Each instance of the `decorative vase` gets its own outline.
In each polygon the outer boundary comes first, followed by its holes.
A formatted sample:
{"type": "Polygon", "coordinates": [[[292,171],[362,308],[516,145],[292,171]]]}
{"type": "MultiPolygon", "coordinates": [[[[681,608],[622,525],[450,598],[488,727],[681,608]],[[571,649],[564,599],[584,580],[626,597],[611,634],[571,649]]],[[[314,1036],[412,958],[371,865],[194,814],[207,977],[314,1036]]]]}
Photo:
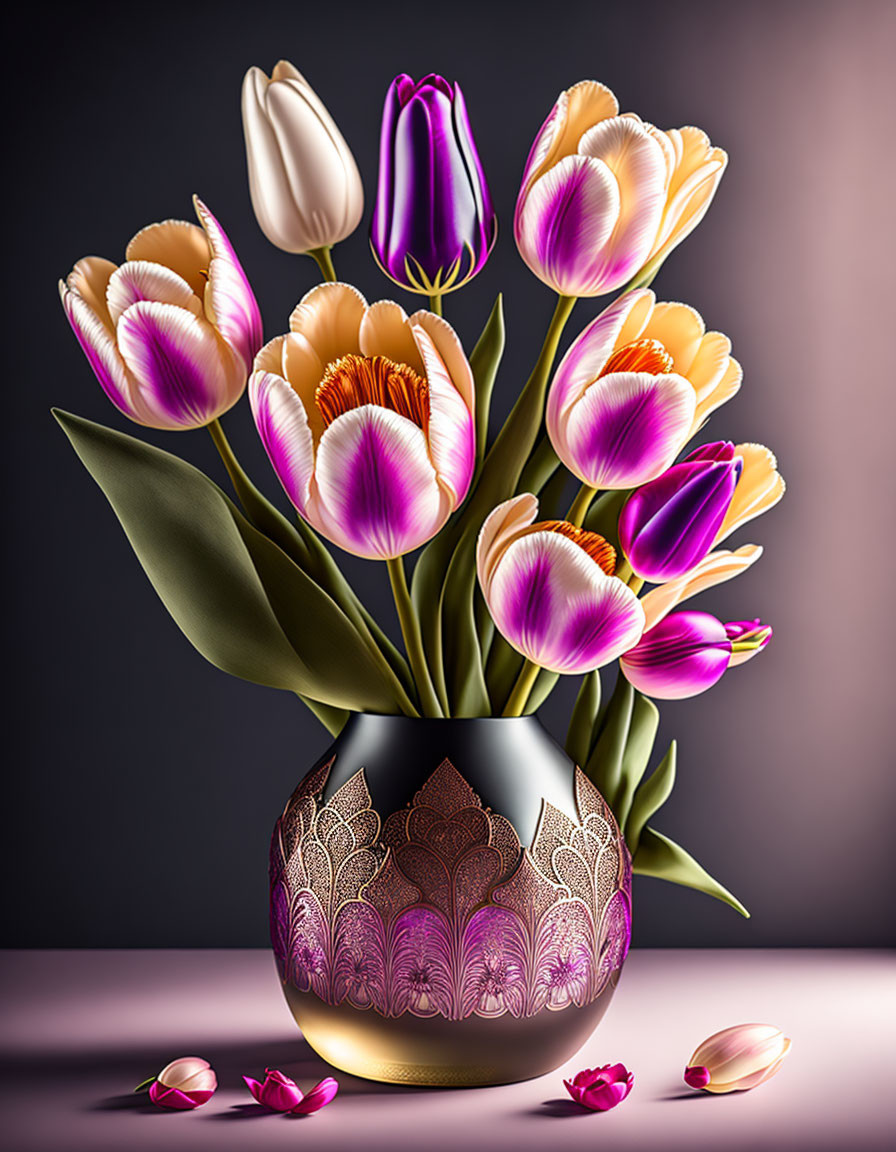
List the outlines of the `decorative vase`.
{"type": "Polygon", "coordinates": [[[598,791],[534,717],[441,720],[354,714],[330,748],[299,784],[274,830],[271,855],[271,920],[273,945],[286,998],[307,1042],[329,1063],[353,1075],[384,1081],[424,1085],[474,1086],[519,1081],[551,1071],[579,1049],[605,1014],[630,943],[630,858],[613,816],[598,791]]]}

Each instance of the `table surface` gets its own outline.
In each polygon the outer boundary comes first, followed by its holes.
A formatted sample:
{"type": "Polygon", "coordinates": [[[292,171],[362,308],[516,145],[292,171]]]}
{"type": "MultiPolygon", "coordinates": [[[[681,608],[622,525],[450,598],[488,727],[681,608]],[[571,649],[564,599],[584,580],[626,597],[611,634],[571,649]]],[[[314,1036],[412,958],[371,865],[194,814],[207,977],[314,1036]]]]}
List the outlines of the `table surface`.
{"type": "Polygon", "coordinates": [[[307,1119],[270,1114],[251,1102],[240,1074],[262,1077],[265,1066],[279,1067],[306,1088],[331,1071],[301,1039],[282,997],[270,954],[261,950],[150,951],[15,951],[0,953],[2,1094],[0,1146],[10,1152],[139,1152],[151,1149],[200,1150],[305,1148],[362,1152],[524,1151],[529,1148],[682,1150],[855,1152],[896,1148],[892,1039],[896,1022],[896,957],[884,952],[655,950],[632,952],[608,1015],[578,1056],[556,1073],[516,1085],[470,1090],[432,1090],[380,1085],[337,1073],[341,1092],[327,1109],[307,1119]],[[752,1092],[715,1096],[687,1090],[680,1073],[696,1044],[718,1029],[747,1020],[777,1024],[793,1039],[793,1049],[776,1077],[752,1092]],[[134,1085],[185,1053],[205,1056],[217,1070],[220,1088],[207,1106],[189,1113],[164,1112],[130,1091],[134,1085]],[[633,1093],[617,1110],[602,1114],[586,1112],[566,1098],[562,1075],[611,1061],[625,1063],[636,1075],[633,1093]]]}

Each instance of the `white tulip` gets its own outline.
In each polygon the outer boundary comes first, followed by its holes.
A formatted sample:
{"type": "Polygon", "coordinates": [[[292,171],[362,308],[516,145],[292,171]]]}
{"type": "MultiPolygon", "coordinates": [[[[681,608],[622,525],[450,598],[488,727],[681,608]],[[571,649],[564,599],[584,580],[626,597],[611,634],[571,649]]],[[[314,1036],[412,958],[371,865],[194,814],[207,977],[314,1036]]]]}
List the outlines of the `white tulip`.
{"type": "Polygon", "coordinates": [[[261,229],[272,244],[286,251],[303,254],[328,247],[347,237],[359,224],[363,210],[363,189],[357,165],[341,133],[319,97],[291,63],[280,60],[269,77],[259,67],[251,67],[245,76],[242,89],[242,112],[252,204],[261,229]]]}

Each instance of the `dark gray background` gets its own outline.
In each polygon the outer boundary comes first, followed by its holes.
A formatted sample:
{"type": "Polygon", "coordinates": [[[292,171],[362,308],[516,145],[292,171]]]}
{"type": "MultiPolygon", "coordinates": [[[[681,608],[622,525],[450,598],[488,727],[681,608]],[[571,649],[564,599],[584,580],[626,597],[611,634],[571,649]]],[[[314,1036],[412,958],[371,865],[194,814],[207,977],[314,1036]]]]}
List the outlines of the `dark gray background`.
{"type": "MultiPolygon", "coordinates": [[[[506,291],[510,345],[496,391],[501,416],[528,374],[551,310],[551,294],[525,270],[512,242],[512,211],[522,164],[534,134],[560,89],[590,76],[611,85],[622,105],[665,127],[698,122],[732,157],[717,198],[702,227],[671,257],[655,285],[661,299],[684,299],[730,336],[746,371],[744,390],[713,420],[712,435],[772,444],[791,487],[784,504],[736,538],[766,544],[766,556],[749,574],[705,597],[701,605],[730,619],[760,614],[776,628],[770,650],[699,699],[663,706],[662,739],[680,739],[680,783],[656,825],[683,843],[754,911],[752,922],[695,893],[645,879],[636,885],[636,942],[642,945],[881,945],[892,941],[892,439],[894,426],[891,264],[893,258],[892,3],[581,3],[255,3],[44,6],[25,32],[7,40],[7,158],[4,508],[8,541],[6,778],[2,837],[7,898],[2,942],[17,946],[260,945],[266,941],[266,857],[270,827],[294,785],[329,741],[295,698],[233,680],[211,668],[191,649],[159,604],[106,504],[49,417],[51,403],[141,435],[105,401],[74,341],[55,295],[55,281],[88,252],[120,260],[128,237],[147,222],[191,214],[190,194],[198,191],[225,225],[256,290],[269,337],[283,331],[293,303],[317,280],[312,261],[279,253],[260,234],[249,205],[239,114],[239,87],[246,67],[291,58],[323,96],[357,156],[368,194],[363,226],[335,254],[338,272],[373,299],[394,294],[369,257],[366,243],[382,97],[394,73],[436,70],[461,81],[501,220],[499,247],[474,285],[447,300],[447,313],[470,348],[499,287],[506,291]]],[[[270,495],[279,496],[244,403],[223,421],[243,461],[270,495]]],[[[393,618],[383,566],[350,560],[349,573],[391,629],[393,618]]],[[[224,480],[205,432],[147,435],[224,480]]],[[[569,683],[544,708],[545,723],[562,739],[574,684],[569,683]]],[[[584,300],[573,315],[567,342],[602,306],[584,300]]]]}

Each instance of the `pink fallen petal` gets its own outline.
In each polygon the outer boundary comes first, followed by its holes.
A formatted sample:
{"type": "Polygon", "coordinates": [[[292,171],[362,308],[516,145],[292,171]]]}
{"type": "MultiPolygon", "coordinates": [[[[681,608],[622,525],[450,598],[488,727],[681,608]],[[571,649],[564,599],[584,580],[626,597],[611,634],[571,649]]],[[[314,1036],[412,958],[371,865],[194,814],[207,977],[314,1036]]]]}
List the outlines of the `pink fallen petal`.
{"type": "Polygon", "coordinates": [[[301,1101],[289,1110],[294,1114],[309,1114],[322,1108],[334,1098],[338,1090],[338,1083],[333,1077],[327,1077],[311,1088],[301,1101]]]}
{"type": "Polygon", "coordinates": [[[633,1084],[633,1076],[622,1063],[606,1065],[596,1069],[586,1069],[578,1073],[571,1082],[564,1079],[564,1084],[571,1097],[579,1104],[594,1111],[606,1111],[621,1103],[631,1091],[633,1084]]]}
{"type": "Polygon", "coordinates": [[[190,1110],[198,1107],[207,1102],[214,1093],[214,1089],[199,1090],[183,1092],[175,1088],[167,1088],[157,1080],[149,1087],[149,1096],[153,1103],[160,1107],[181,1110],[190,1110]]]}
{"type": "Polygon", "coordinates": [[[244,1081],[255,1099],[266,1108],[279,1112],[289,1112],[303,1100],[303,1093],[294,1081],[278,1070],[266,1069],[266,1079],[262,1084],[248,1076],[243,1076],[244,1081]]]}
{"type": "Polygon", "coordinates": [[[684,1077],[685,1082],[691,1087],[697,1089],[702,1089],[711,1081],[711,1075],[708,1069],[703,1066],[690,1066],[685,1070],[684,1077]]]}

